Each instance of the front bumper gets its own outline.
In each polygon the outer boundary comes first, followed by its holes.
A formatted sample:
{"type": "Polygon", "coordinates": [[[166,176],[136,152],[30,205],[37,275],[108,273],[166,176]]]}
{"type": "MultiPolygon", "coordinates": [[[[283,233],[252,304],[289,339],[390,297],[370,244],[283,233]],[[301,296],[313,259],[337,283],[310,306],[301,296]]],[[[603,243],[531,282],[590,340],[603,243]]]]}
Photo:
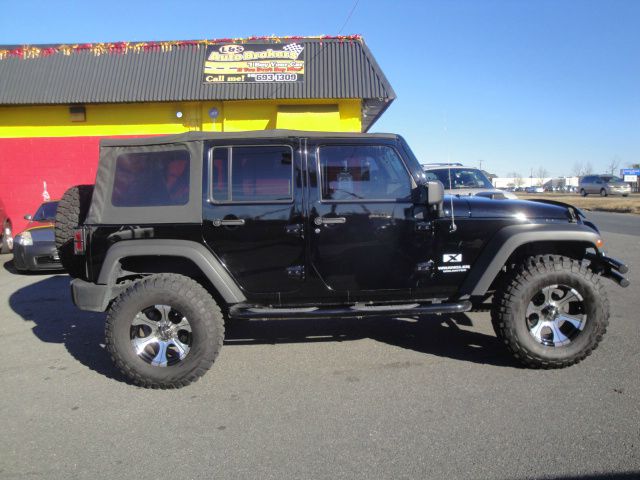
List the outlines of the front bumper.
{"type": "Polygon", "coordinates": [[[17,270],[26,271],[36,271],[59,270],[63,270],[55,245],[48,242],[44,243],[40,242],[34,242],[34,244],[25,246],[15,242],[13,250],[14,265],[17,270]]]}
{"type": "Polygon", "coordinates": [[[631,193],[631,189],[613,188],[611,190],[610,188],[609,194],[618,195],[627,195],[631,193]]]}
{"type": "Polygon", "coordinates": [[[613,281],[623,288],[629,287],[630,281],[622,275],[628,272],[628,266],[619,260],[605,255],[601,255],[587,254],[586,257],[591,263],[591,268],[597,273],[613,281]]]}

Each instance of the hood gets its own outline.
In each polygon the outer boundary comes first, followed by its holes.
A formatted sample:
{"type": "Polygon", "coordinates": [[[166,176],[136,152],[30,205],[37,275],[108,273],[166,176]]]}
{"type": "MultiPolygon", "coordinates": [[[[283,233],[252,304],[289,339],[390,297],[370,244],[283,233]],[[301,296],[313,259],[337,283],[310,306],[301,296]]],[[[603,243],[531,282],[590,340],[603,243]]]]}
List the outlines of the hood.
{"type": "Polygon", "coordinates": [[[470,216],[478,218],[514,218],[520,220],[536,219],[539,220],[559,220],[568,221],[576,216],[572,206],[558,202],[551,203],[536,201],[503,199],[498,201],[479,196],[466,197],[469,207],[470,216]]]}
{"type": "Polygon", "coordinates": [[[461,197],[468,196],[483,196],[489,198],[495,197],[497,199],[507,198],[510,199],[517,199],[516,195],[510,192],[505,191],[498,189],[468,188],[460,189],[462,188],[458,188],[456,189],[445,189],[445,193],[452,195],[457,195],[461,197]]]}
{"type": "Polygon", "coordinates": [[[47,221],[30,221],[24,231],[28,231],[31,235],[34,242],[54,242],[55,240],[54,223],[47,221]]]}

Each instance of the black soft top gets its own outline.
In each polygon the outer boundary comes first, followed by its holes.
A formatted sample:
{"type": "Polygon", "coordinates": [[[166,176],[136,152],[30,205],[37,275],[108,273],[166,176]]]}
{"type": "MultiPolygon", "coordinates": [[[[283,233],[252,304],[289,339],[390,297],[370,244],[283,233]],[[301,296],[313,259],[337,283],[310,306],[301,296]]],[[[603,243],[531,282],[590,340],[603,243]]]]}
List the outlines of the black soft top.
{"type": "Polygon", "coordinates": [[[274,129],[272,130],[246,131],[232,132],[205,132],[195,131],[172,135],[138,138],[117,138],[103,139],[99,142],[101,147],[134,146],[161,145],[197,141],[220,140],[267,139],[290,138],[343,138],[348,139],[379,138],[391,140],[397,140],[399,135],[386,133],[376,133],[326,132],[294,130],[274,129]]]}

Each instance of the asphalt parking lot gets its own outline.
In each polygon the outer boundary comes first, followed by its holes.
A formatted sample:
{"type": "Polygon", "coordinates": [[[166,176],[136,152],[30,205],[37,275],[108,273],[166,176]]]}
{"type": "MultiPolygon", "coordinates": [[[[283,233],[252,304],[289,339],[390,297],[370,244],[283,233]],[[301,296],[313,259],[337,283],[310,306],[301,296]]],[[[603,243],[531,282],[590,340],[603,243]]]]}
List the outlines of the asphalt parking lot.
{"type": "Polygon", "coordinates": [[[211,371],[195,384],[177,391],[144,390],[128,384],[113,367],[103,347],[103,315],[79,311],[70,303],[67,275],[18,275],[11,269],[11,256],[0,256],[0,338],[3,349],[0,400],[3,427],[0,439],[0,478],[57,479],[90,478],[298,479],[313,478],[419,479],[640,478],[640,217],[598,213],[592,218],[602,225],[608,253],[629,263],[631,286],[624,290],[608,281],[612,310],[609,330],[601,346],[584,363],[559,371],[536,371],[519,368],[495,338],[487,313],[435,317],[416,321],[408,319],[246,322],[230,330],[220,357],[211,371]]]}

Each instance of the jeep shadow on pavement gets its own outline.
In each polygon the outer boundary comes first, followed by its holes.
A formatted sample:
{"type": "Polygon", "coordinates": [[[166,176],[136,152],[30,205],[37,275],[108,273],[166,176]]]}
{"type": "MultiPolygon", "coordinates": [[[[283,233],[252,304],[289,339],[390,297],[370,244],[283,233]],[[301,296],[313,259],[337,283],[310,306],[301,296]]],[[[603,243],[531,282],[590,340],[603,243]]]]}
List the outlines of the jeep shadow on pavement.
{"type": "Polygon", "coordinates": [[[69,189],[60,201],[56,222],[56,242],[63,265],[72,276],[72,300],[81,309],[106,312],[106,346],[118,368],[135,383],[145,387],[174,388],[194,382],[212,366],[223,344],[225,322],[242,319],[299,320],[416,317],[428,314],[454,315],[490,305],[493,326],[498,338],[522,364],[535,368],[562,368],[579,362],[594,350],[607,329],[609,306],[602,277],[627,287],[626,265],[605,255],[599,230],[576,208],[559,202],[444,196],[441,182],[427,181],[420,165],[403,138],[397,135],[274,131],[262,132],[192,133],[147,139],[103,139],[95,186],[83,185],[69,189]]]}
{"type": "MultiPolygon", "coordinates": [[[[345,319],[319,318],[312,322],[284,320],[274,320],[262,322],[237,322],[225,331],[225,346],[230,347],[246,345],[333,342],[348,342],[367,338],[390,345],[426,354],[463,361],[509,367],[515,366],[515,362],[501,349],[495,337],[459,327],[473,325],[465,313],[440,316],[419,321],[405,318],[345,319]]],[[[16,290],[9,298],[9,305],[22,319],[33,323],[33,334],[42,342],[63,345],[72,357],[88,368],[108,378],[120,381],[128,381],[114,365],[104,346],[104,314],[96,312],[78,312],[72,303],[64,298],[68,291],[68,277],[64,275],[53,275],[16,290]]],[[[387,367],[403,367],[404,362],[391,362],[387,367]]],[[[13,271],[5,262],[5,270],[13,271]]]]}

